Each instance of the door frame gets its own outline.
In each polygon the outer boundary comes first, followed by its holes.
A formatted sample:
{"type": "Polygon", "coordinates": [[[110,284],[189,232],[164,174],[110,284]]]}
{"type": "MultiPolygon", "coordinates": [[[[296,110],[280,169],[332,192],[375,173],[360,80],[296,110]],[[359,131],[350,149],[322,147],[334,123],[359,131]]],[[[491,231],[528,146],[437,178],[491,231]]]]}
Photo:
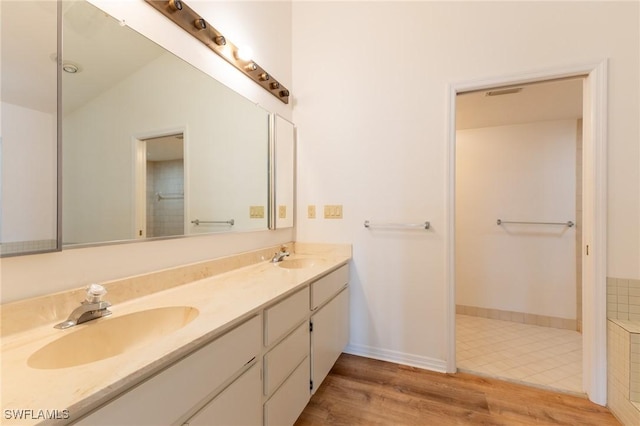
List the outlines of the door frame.
{"type": "Polygon", "coordinates": [[[185,217],[184,229],[185,235],[187,231],[188,205],[188,191],[187,156],[188,149],[187,126],[180,126],[160,130],[143,132],[132,135],[131,142],[133,161],[133,170],[134,190],[132,194],[133,216],[132,224],[133,224],[132,234],[134,238],[142,240],[147,238],[146,219],[146,188],[147,184],[146,177],[147,158],[146,149],[146,141],[150,139],[180,134],[183,134],[183,160],[185,173],[184,174],[184,219],[185,217]]]}
{"type": "Polygon", "coordinates": [[[607,399],[606,306],[606,277],[607,167],[607,102],[608,60],[598,62],[521,74],[499,76],[491,78],[450,83],[448,89],[446,172],[446,226],[445,279],[447,283],[446,300],[447,318],[446,331],[447,335],[446,370],[450,373],[456,372],[455,293],[455,187],[456,97],[458,93],[572,77],[585,77],[583,85],[583,171],[582,184],[583,190],[582,259],[583,353],[583,389],[591,401],[600,405],[606,405],[607,399]]]}

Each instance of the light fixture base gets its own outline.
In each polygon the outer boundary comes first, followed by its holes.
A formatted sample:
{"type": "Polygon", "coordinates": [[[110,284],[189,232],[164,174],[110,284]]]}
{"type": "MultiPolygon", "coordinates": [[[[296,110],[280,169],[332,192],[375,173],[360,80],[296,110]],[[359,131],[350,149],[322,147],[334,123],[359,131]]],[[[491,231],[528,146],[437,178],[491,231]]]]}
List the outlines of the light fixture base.
{"type": "Polygon", "coordinates": [[[204,44],[221,57],[285,104],[289,103],[290,92],[269,73],[251,59],[246,60],[240,59],[237,55],[239,48],[232,43],[210,24],[200,16],[182,0],[144,0],[164,15],[204,44]]]}

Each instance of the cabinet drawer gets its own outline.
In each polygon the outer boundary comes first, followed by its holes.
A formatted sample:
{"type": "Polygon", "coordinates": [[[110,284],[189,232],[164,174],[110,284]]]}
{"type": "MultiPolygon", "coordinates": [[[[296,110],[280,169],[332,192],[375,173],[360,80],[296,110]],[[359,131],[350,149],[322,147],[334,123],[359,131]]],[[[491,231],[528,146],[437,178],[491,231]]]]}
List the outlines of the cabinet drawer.
{"type": "Polygon", "coordinates": [[[303,359],[309,355],[309,325],[306,321],[268,353],[264,357],[264,392],[268,397],[299,364],[303,359]]]}
{"type": "Polygon", "coordinates": [[[309,312],[308,306],[309,294],[309,287],[305,288],[292,295],[280,302],[264,311],[265,330],[264,339],[264,344],[268,347],[276,341],[287,332],[291,330],[303,320],[309,312]]]}
{"type": "Polygon", "coordinates": [[[310,304],[311,310],[315,310],[323,303],[328,300],[339,291],[342,287],[348,283],[349,279],[349,270],[348,265],[344,265],[335,271],[310,284],[311,292],[311,302],[310,304]]]}
{"type": "Polygon", "coordinates": [[[103,425],[147,425],[172,424],[226,381],[253,358],[260,354],[261,316],[255,316],[192,354],[118,397],[106,405],[80,420],[77,424],[94,426],[103,425]]]}
{"type": "Polygon", "coordinates": [[[310,398],[309,383],[309,359],[307,356],[304,360],[287,379],[283,385],[278,389],[271,399],[266,402],[264,406],[264,426],[282,426],[293,425],[296,420],[304,409],[310,398]]]}
{"type": "Polygon", "coordinates": [[[184,426],[210,426],[214,425],[227,426],[237,426],[262,425],[262,418],[260,384],[260,370],[258,364],[255,364],[194,416],[188,421],[184,423],[184,426]]]}

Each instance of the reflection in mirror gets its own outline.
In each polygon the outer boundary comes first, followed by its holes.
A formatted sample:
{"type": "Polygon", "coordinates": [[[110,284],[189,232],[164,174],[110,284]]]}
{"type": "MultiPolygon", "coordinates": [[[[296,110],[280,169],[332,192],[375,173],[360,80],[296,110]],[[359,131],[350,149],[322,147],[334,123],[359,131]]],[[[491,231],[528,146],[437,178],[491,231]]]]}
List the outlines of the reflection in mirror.
{"type": "Polygon", "coordinates": [[[295,128],[294,124],[274,113],[273,118],[273,161],[274,165],[273,178],[275,182],[273,198],[275,225],[272,222],[272,228],[280,229],[294,226],[294,196],[295,190],[294,186],[295,166],[295,128]]]}
{"type": "Polygon", "coordinates": [[[268,199],[268,112],[239,95],[179,58],[84,1],[63,3],[63,50],[65,63],[73,64],[77,72],[63,74],[63,244],[69,245],[217,232],[267,229],[266,211],[268,199]],[[155,145],[162,139],[170,139],[161,149],[155,145]]]}
{"type": "Polygon", "coordinates": [[[139,143],[139,148],[147,160],[135,166],[144,168],[140,172],[142,179],[137,180],[138,185],[141,185],[146,194],[146,205],[140,209],[139,228],[144,231],[142,236],[149,237],[166,237],[184,234],[184,149],[183,145],[184,134],[178,134],[142,140],[139,143]]]}
{"type": "Polygon", "coordinates": [[[57,151],[57,3],[49,1],[0,1],[1,55],[0,184],[0,252],[2,256],[58,250],[57,151]]]}

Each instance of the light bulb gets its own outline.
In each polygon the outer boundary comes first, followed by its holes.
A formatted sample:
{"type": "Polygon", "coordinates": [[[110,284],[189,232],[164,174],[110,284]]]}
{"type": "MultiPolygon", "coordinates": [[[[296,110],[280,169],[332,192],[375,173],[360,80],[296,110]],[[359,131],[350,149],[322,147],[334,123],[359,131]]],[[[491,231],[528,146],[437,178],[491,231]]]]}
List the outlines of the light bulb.
{"type": "Polygon", "coordinates": [[[246,46],[242,46],[237,50],[236,54],[237,58],[243,60],[248,61],[252,59],[253,57],[253,51],[250,47],[246,46]]]}

